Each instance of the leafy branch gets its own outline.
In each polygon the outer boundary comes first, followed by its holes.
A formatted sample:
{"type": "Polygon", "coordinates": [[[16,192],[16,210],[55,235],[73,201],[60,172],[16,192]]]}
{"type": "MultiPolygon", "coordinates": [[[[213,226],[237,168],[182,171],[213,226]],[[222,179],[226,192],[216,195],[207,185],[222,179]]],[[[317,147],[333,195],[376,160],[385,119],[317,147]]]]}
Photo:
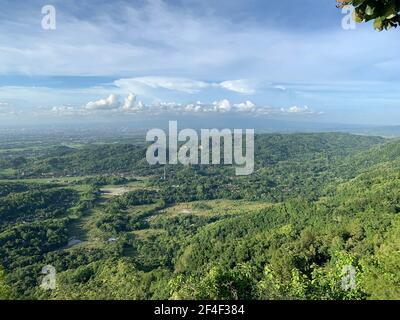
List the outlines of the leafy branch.
{"type": "Polygon", "coordinates": [[[387,30],[391,28],[400,26],[400,0],[337,0],[337,7],[342,8],[346,6],[351,5],[355,7],[354,15],[356,22],[361,23],[370,21],[374,20],[374,28],[380,31],[387,30]]]}

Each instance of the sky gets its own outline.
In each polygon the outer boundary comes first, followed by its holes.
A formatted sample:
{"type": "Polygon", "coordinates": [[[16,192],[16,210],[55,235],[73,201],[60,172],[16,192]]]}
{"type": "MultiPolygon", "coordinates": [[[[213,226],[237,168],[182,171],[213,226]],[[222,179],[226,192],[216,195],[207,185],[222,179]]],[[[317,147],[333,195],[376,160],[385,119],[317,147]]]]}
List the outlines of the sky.
{"type": "Polygon", "coordinates": [[[173,118],[178,115],[197,117],[220,117],[227,116],[288,119],[292,120],[355,124],[400,125],[400,30],[376,32],[370,24],[357,25],[355,29],[348,30],[341,25],[347,13],[337,8],[335,0],[272,1],[260,0],[119,0],[115,1],[85,0],[38,0],[28,1],[0,0],[0,124],[50,123],[57,121],[91,121],[98,118],[113,121],[157,117],[173,118]],[[55,8],[55,30],[43,29],[42,22],[49,12],[41,9],[48,4],[55,8]]]}

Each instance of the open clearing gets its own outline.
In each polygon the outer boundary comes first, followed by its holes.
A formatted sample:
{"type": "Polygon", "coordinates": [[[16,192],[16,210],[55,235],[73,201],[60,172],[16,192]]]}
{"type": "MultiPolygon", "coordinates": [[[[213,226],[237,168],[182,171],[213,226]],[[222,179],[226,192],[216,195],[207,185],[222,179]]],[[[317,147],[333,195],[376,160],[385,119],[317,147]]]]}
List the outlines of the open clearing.
{"type": "Polygon", "coordinates": [[[241,214],[252,211],[259,210],[270,207],[271,204],[263,202],[254,202],[239,200],[210,200],[208,201],[199,201],[188,203],[181,203],[168,208],[163,211],[163,215],[167,215],[171,217],[182,215],[194,215],[206,217],[209,217],[221,215],[234,215],[241,214]]]}

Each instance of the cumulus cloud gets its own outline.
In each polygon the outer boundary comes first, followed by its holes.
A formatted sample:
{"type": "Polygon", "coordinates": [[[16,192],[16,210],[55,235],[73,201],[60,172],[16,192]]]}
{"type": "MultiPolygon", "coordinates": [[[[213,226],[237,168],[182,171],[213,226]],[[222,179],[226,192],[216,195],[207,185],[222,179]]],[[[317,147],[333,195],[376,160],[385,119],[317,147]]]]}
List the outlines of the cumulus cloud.
{"type": "MultiPolygon", "coordinates": [[[[84,108],[85,111],[94,112],[102,112],[107,111],[117,113],[139,113],[148,115],[192,113],[221,113],[225,114],[230,113],[245,113],[257,115],[286,114],[318,114],[307,106],[300,107],[294,106],[287,108],[275,108],[257,105],[249,100],[239,103],[233,103],[227,99],[223,99],[209,104],[198,101],[194,103],[185,104],[173,102],[166,102],[160,101],[146,106],[143,102],[137,100],[137,95],[133,93],[129,93],[121,103],[118,95],[112,94],[107,98],[89,102],[84,108]]],[[[53,108],[53,112],[62,113],[77,111],[72,108],[63,106],[53,108]]]]}
{"type": "Polygon", "coordinates": [[[232,110],[232,106],[229,100],[225,99],[223,100],[214,102],[213,105],[214,106],[214,110],[220,112],[224,112],[222,113],[228,112],[232,110]]]}
{"type": "Polygon", "coordinates": [[[252,112],[256,110],[256,106],[253,102],[249,101],[245,101],[247,102],[237,104],[235,105],[236,109],[240,112],[252,112]]]}
{"type": "Polygon", "coordinates": [[[197,103],[191,103],[185,106],[184,108],[185,112],[192,112],[196,113],[203,112],[206,110],[206,105],[203,104],[199,101],[195,102],[197,103]]]}
{"type": "MultiPolygon", "coordinates": [[[[103,112],[109,111],[110,112],[136,112],[142,110],[145,106],[141,101],[137,101],[137,95],[131,92],[126,96],[122,102],[119,95],[115,94],[111,94],[106,98],[88,102],[84,107],[84,110],[89,113],[98,111],[103,112]]],[[[55,109],[56,112],[59,109],[55,109]]],[[[64,111],[62,108],[60,111],[64,111]]],[[[55,107],[56,108],[60,107],[55,107]]]]}
{"type": "Polygon", "coordinates": [[[144,104],[140,101],[137,101],[137,95],[133,93],[129,93],[127,97],[124,99],[124,103],[121,105],[121,109],[127,111],[138,111],[143,109],[144,108],[144,104]]]}
{"type": "Polygon", "coordinates": [[[91,110],[109,110],[116,109],[120,107],[119,96],[115,94],[110,94],[107,98],[98,100],[96,101],[91,101],[86,104],[86,109],[91,110]]]}
{"type": "Polygon", "coordinates": [[[129,93],[124,99],[120,99],[119,95],[115,94],[111,94],[106,98],[88,102],[86,105],[79,107],[68,105],[55,106],[47,110],[47,114],[62,116],[78,115],[83,116],[98,115],[125,114],[149,116],[167,115],[198,114],[246,114],[251,116],[290,115],[309,115],[313,114],[317,115],[322,113],[316,112],[307,106],[300,107],[296,106],[285,108],[277,108],[259,105],[249,100],[238,103],[234,103],[227,99],[223,99],[212,103],[204,103],[199,101],[192,103],[183,104],[183,103],[159,101],[151,104],[145,104],[141,101],[139,101],[137,95],[133,93],[129,93]]]}

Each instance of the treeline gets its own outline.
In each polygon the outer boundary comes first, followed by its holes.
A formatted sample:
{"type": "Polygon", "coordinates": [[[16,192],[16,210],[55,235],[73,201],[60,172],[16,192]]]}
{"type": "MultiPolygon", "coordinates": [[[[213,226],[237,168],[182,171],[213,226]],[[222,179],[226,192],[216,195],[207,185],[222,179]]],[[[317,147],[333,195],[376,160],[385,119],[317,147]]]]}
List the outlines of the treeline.
{"type": "MultiPolygon", "coordinates": [[[[42,151],[42,155],[31,157],[7,158],[0,158],[0,169],[14,169],[16,177],[59,176],[71,175],[78,176],[101,174],[113,174],[135,172],[143,175],[162,174],[162,168],[149,166],[145,158],[146,147],[140,144],[104,144],[100,145],[90,145],[86,147],[77,149],[66,147],[52,148],[47,152],[42,151]]],[[[338,133],[322,133],[318,134],[293,134],[289,135],[277,134],[269,134],[257,135],[255,144],[256,148],[255,152],[256,168],[262,168],[286,161],[311,161],[321,158],[336,158],[350,155],[362,150],[366,150],[373,145],[383,143],[384,139],[376,137],[357,136],[338,133]]]]}

